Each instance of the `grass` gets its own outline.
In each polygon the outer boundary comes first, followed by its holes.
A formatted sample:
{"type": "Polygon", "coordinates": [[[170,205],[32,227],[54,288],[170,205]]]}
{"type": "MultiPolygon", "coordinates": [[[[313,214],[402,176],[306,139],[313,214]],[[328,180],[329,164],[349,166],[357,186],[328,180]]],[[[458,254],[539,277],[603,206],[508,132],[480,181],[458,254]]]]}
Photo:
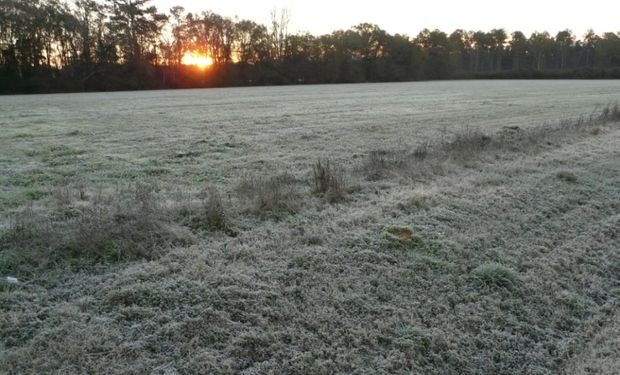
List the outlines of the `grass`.
{"type": "Polygon", "coordinates": [[[313,166],[312,174],[313,190],[314,194],[319,194],[325,197],[329,203],[334,203],[340,202],[345,199],[346,189],[343,171],[328,160],[323,160],[319,159],[313,166]]]}
{"type": "Polygon", "coordinates": [[[367,158],[361,168],[367,179],[371,181],[377,181],[389,177],[393,170],[404,167],[406,164],[406,159],[402,156],[407,154],[404,152],[381,150],[374,150],[369,153],[367,158]]]}
{"type": "Polygon", "coordinates": [[[37,269],[62,268],[64,264],[76,268],[88,267],[101,263],[118,262],[139,259],[154,259],[159,255],[158,251],[165,245],[190,243],[192,239],[184,231],[168,220],[166,212],[158,204],[154,197],[153,187],[139,183],[124,191],[119,190],[112,193],[98,196],[91,201],[83,204],[74,201],[74,195],[84,199],[83,193],[78,191],[74,194],[68,187],[57,188],[54,193],[55,204],[52,210],[39,210],[29,208],[15,215],[8,229],[2,235],[0,243],[3,254],[2,271],[6,273],[19,275],[28,274],[37,269]]]}
{"type": "Polygon", "coordinates": [[[420,246],[424,243],[421,238],[413,233],[410,229],[406,228],[398,227],[393,227],[386,230],[383,237],[384,237],[389,247],[403,249],[407,249],[412,250],[419,246],[420,246]]]}
{"type": "Polygon", "coordinates": [[[479,266],[472,272],[472,276],[479,285],[492,288],[502,288],[511,291],[515,290],[520,286],[520,281],[517,273],[513,270],[500,264],[492,263],[488,263],[479,266]]]}
{"type": "Polygon", "coordinates": [[[252,176],[243,178],[238,184],[236,188],[236,193],[241,199],[249,204],[248,210],[255,215],[262,217],[280,218],[298,211],[301,203],[297,189],[297,182],[294,176],[287,173],[269,177],[260,177],[252,176]]]}
{"type": "Polygon", "coordinates": [[[397,207],[404,212],[410,214],[422,210],[427,210],[433,205],[432,196],[416,194],[412,196],[405,199],[397,204],[397,207]]]}
{"type": "Polygon", "coordinates": [[[556,173],[556,177],[561,180],[571,183],[576,183],[578,179],[576,175],[574,173],[566,171],[561,171],[556,173]]]}
{"type": "Polygon", "coordinates": [[[491,146],[492,141],[492,137],[477,130],[466,130],[465,132],[456,134],[452,140],[440,146],[440,151],[446,155],[450,159],[461,162],[480,156],[484,152],[486,148],[491,146]]]}
{"type": "MultiPolygon", "coordinates": [[[[215,124],[191,123],[197,133],[185,137],[156,124],[115,127],[116,113],[109,114],[110,126],[87,130],[96,141],[85,147],[81,136],[63,137],[77,126],[62,123],[36,133],[39,149],[48,150],[60,139],[72,150],[89,150],[63,164],[49,163],[39,154],[13,153],[14,138],[0,146],[0,168],[8,171],[1,197],[20,196],[3,213],[0,277],[17,276],[20,283],[0,287],[0,367],[14,373],[292,373],[560,373],[576,368],[592,368],[596,355],[614,347],[603,337],[620,303],[618,296],[618,175],[617,146],[620,136],[611,108],[603,117],[596,115],[562,124],[564,132],[521,125],[518,129],[470,130],[442,136],[415,138],[419,146],[395,143],[390,150],[381,140],[390,127],[366,127],[354,137],[336,137],[341,128],[318,127],[302,150],[288,119],[266,130],[247,126],[239,133],[215,124]],[[228,142],[232,131],[239,140],[224,153],[213,152],[212,145],[228,142]],[[580,183],[558,183],[556,171],[571,171],[580,183]],[[335,147],[330,139],[347,139],[346,148],[328,154],[322,147],[335,147]],[[330,205],[330,191],[336,190],[346,198],[330,205]],[[163,168],[169,172],[146,176],[146,167],[163,168]],[[370,151],[383,148],[372,162],[368,165],[370,151]],[[30,189],[42,193],[31,198],[21,193],[30,189]],[[24,176],[18,186],[10,178],[24,176]],[[174,150],[189,150],[179,157],[174,150]],[[194,142],[205,137],[212,143],[194,142]],[[360,186],[353,195],[350,186],[360,186]]],[[[599,365],[613,370],[615,361],[599,365]]]]}
{"type": "Polygon", "coordinates": [[[404,151],[386,151],[380,150],[370,152],[362,168],[363,172],[369,180],[374,181],[384,179],[396,175],[400,175],[415,178],[440,175],[445,173],[444,167],[449,164],[454,164],[459,167],[477,160],[487,159],[492,156],[497,158],[507,154],[536,152],[560,142],[566,142],[568,138],[577,136],[598,135],[601,131],[601,125],[617,122],[620,115],[620,108],[618,104],[603,106],[598,114],[594,113],[587,117],[583,116],[568,120],[563,120],[554,125],[550,124],[522,129],[518,127],[506,127],[492,135],[476,129],[468,128],[461,132],[456,133],[446,140],[433,144],[426,141],[408,153],[404,151]]]}
{"type": "Polygon", "coordinates": [[[216,187],[210,187],[202,192],[203,207],[202,222],[205,229],[210,230],[216,230],[225,231],[229,230],[230,226],[229,220],[227,216],[223,201],[219,192],[216,187]]]}

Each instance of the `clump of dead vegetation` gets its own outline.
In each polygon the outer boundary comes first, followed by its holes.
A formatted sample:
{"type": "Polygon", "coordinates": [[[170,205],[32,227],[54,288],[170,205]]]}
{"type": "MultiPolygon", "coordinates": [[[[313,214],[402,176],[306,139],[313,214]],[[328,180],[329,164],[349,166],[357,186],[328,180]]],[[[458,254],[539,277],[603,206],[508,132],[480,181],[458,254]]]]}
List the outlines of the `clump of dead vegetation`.
{"type": "Polygon", "coordinates": [[[171,245],[186,244],[192,242],[191,234],[169,220],[168,209],[159,204],[155,196],[155,189],[152,185],[137,183],[127,188],[119,188],[110,192],[100,192],[87,199],[83,191],[64,186],[53,190],[55,207],[28,207],[16,214],[9,227],[0,238],[0,248],[3,254],[2,269],[17,274],[21,271],[39,268],[49,268],[68,264],[75,267],[87,267],[95,264],[137,259],[151,259],[157,256],[162,248],[171,245]]]}
{"type": "Polygon", "coordinates": [[[605,106],[602,110],[597,119],[599,123],[614,122],[620,121],[620,106],[619,102],[614,104],[605,106]]]}
{"type": "Polygon", "coordinates": [[[484,150],[491,145],[493,140],[492,137],[478,130],[472,130],[468,129],[461,133],[457,133],[451,141],[441,145],[435,153],[439,152],[449,159],[455,161],[464,161],[469,160],[480,154],[484,150]]]}
{"type": "Polygon", "coordinates": [[[324,196],[328,202],[333,203],[343,201],[346,195],[346,187],[344,173],[340,168],[328,160],[319,160],[313,165],[312,175],[313,193],[324,196]]]}
{"type": "Polygon", "coordinates": [[[404,156],[408,153],[404,150],[398,151],[378,150],[374,150],[369,153],[362,167],[366,174],[368,180],[374,181],[389,177],[392,171],[403,168],[407,165],[407,158],[404,156]]]}
{"type": "Polygon", "coordinates": [[[300,209],[301,203],[301,198],[297,187],[298,183],[297,179],[293,175],[286,173],[281,174],[269,177],[255,176],[249,176],[241,179],[236,188],[236,192],[239,198],[247,204],[247,210],[254,215],[264,218],[279,218],[285,215],[296,213],[300,209]]]}
{"type": "Polygon", "coordinates": [[[600,112],[594,112],[588,116],[581,116],[575,119],[563,120],[558,123],[529,128],[521,128],[517,126],[505,127],[494,134],[488,134],[476,129],[469,129],[455,134],[436,144],[424,143],[410,150],[375,150],[370,152],[362,166],[362,170],[368,180],[377,180],[389,177],[394,174],[402,175],[411,177],[442,174],[444,167],[447,163],[462,165],[491,156],[496,156],[508,153],[530,153],[542,148],[552,146],[568,138],[583,135],[600,135],[602,125],[613,123],[620,121],[620,108],[618,104],[605,106],[600,112]]]}
{"type": "Polygon", "coordinates": [[[210,232],[221,231],[229,234],[233,234],[232,224],[226,209],[225,204],[218,189],[213,186],[208,186],[199,193],[200,205],[196,213],[190,215],[191,225],[194,229],[198,229],[210,232]]]}

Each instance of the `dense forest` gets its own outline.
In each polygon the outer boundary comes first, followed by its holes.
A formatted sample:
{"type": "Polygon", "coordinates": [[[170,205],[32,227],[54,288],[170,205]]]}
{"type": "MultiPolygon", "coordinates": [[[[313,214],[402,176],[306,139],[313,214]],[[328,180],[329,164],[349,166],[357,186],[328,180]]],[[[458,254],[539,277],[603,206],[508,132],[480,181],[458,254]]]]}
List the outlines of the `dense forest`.
{"type": "Polygon", "coordinates": [[[270,25],[264,25],[248,20],[231,19],[211,12],[191,13],[179,6],[162,13],[147,0],[0,0],[0,93],[17,93],[171,88],[304,83],[339,83],[471,78],[620,78],[620,33],[609,32],[599,35],[591,31],[578,39],[570,30],[559,31],[554,37],[547,32],[536,32],[528,36],[518,30],[510,33],[501,28],[488,31],[457,30],[449,34],[439,30],[422,30],[417,36],[391,35],[376,25],[366,23],[320,36],[288,32],[289,19],[287,11],[272,11],[270,25]],[[184,63],[184,57],[191,53],[209,57],[213,64],[202,70],[184,63]]]}

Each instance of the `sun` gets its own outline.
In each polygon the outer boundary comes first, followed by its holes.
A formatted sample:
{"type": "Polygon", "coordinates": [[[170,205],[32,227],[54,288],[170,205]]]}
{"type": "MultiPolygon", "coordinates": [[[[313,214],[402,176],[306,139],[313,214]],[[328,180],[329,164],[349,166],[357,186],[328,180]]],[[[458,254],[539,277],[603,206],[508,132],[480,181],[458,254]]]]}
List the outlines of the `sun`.
{"type": "Polygon", "coordinates": [[[207,55],[202,54],[194,52],[188,52],[183,56],[181,61],[183,65],[195,66],[200,68],[205,69],[209,67],[214,64],[213,58],[207,55]]]}

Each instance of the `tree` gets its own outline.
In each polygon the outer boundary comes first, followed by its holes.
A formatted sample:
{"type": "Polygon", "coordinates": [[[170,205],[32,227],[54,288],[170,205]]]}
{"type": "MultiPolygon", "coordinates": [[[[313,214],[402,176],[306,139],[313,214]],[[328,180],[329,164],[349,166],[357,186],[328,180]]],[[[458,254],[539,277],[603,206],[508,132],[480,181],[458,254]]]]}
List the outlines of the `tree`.
{"type": "Polygon", "coordinates": [[[396,34],[390,41],[388,48],[391,65],[389,68],[390,70],[390,79],[400,81],[418,79],[422,78],[422,53],[419,47],[414,43],[407,36],[396,34]]]}
{"type": "Polygon", "coordinates": [[[519,71],[523,69],[526,62],[527,55],[529,46],[529,42],[524,34],[520,31],[516,31],[511,34],[511,39],[509,43],[512,57],[512,66],[514,71],[519,71]]]}
{"type": "Polygon", "coordinates": [[[450,44],[451,58],[451,62],[452,66],[457,67],[462,73],[470,70],[473,62],[472,59],[472,48],[470,40],[470,34],[462,29],[456,29],[448,38],[450,44]]]}
{"type": "Polygon", "coordinates": [[[598,41],[596,47],[595,59],[597,67],[603,69],[610,66],[620,66],[620,35],[610,32],[606,32],[602,36],[598,41]]]}
{"type": "Polygon", "coordinates": [[[288,32],[288,28],[290,20],[289,10],[285,8],[279,11],[277,9],[273,9],[271,13],[271,28],[270,33],[272,53],[271,54],[272,59],[277,60],[283,57],[287,48],[288,32]]]}
{"type": "Polygon", "coordinates": [[[537,72],[542,72],[546,67],[547,59],[553,47],[554,42],[550,36],[548,32],[535,32],[530,36],[529,42],[531,49],[532,54],[534,61],[534,67],[537,72]]]}
{"type": "Polygon", "coordinates": [[[172,42],[170,46],[168,54],[169,56],[169,60],[172,64],[177,66],[182,63],[182,59],[185,53],[186,45],[188,37],[187,34],[187,25],[185,21],[185,8],[181,6],[175,6],[170,9],[171,17],[173,21],[172,26],[172,42]]]}
{"type": "Polygon", "coordinates": [[[573,46],[574,42],[574,36],[570,30],[566,29],[566,30],[558,32],[555,38],[556,47],[559,53],[560,59],[559,69],[563,70],[566,68],[566,64],[567,56],[571,47],[573,46]]]}
{"type": "Polygon", "coordinates": [[[97,32],[93,30],[94,22],[101,12],[101,8],[98,3],[93,0],[76,0],[75,4],[77,8],[76,13],[77,13],[76,17],[79,23],[79,32],[81,44],[80,61],[86,64],[91,63],[93,59],[93,51],[95,42],[93,35],[97,32]]]}
{"type": "Polygon", "coordinates": [[[533,33],[529,39],[519,31],[514,31],[508,41],[506,30],[500,28],[487,31],[456,30],[449,35],[439,30],[424,30],[413,39],[405,35],[392,35],[373,23],[362,23],[347,29],[320,36],[305,33],[289,34],[288,27],[290,16],[286,9],[272,11],[270,24],[263,25],[247,20],[231,19],[212,12],[188,13],[181,6],[172,7],[167,15],[159,13],[149,0],[0,0],[0,82],[4,91],[19,91],[18,87],[38,90],[60,88],[89,89],[160,87],[193,87],[216,84],[323,82],[399,81],[425,78],[438,79],[454,76],[474,76],[479,73],[503,74],[510,67],[517,76],[534,70],[544,76],[556,70],[589,69],[588,74],[603,76],[615,75],[620,67],[620,34],[608,32],[599,36],[591,30],[579,41],[569,30],[559,31],[553,39],[547,32],[533,33]],[[182,67],[182,59],[189,52],[211,56],[215,64],[211,71],[198,75],[193,70],[182,67]]]}
{"type": "Polygon", "coordinates": [[[157,9],[153,6],[147,7],[145,6],[153,0],[108,0],[108,4],[111,14],[108,24],[108,28],[113,34],[122,53],[123,59],[127,62],[133,64],[140,64],[145,60],[152,62],[156,62],[157,48],[157,42],[161,34],[163,27],[167,21],[167,16],[157,13],[157,9]]]}
{"type": "Polygon", "coordinates": [[[425,53],[425,70],[426,78],[433,79],[440,79],[449,77],[452,71],[450,61],[450,44],[448,40],[448,36],[443,32],[439,30],[435,30],[431,31],[427,29],[423,29],[416,38],[416,42],[422,47],[425,53]]]}
{"type": "Polygon", "coordinates": [[[594,64],[594,53],[597,45],[600,38],[596,35],[592,29],[589,29],[585,35],[583,41],[584,41],[585,59],[585,67],[592,67],[594,64]]]}
{"type": "Polygon", "coordinates": [[[506,31],[503,29],[494,29],[489,33],[493,43],[493,47],[495,56],[494,62],[494,66],[493,70],[498,71],[502,70],[502,64],[504,47],[507,37],[506,31]]]}
{"type": "Polygon", "coordinates": [[[236,34],[236,54],[239,60],[243,64],[255,64],[266,61],[269,57],[269,35],[266,27],[249,20],[241,20],[235,26],[236,34]]]}
{"type": "Polygon", "coordinates": [[[490,51],[495,45],[493,38],[490,34],[482,31],[478,31],[472,34],[472,39],[475,53],[474,64],[474,71],[477,72],[487,71],[492,69],[492,62],[490,58],[490,51]]]}

